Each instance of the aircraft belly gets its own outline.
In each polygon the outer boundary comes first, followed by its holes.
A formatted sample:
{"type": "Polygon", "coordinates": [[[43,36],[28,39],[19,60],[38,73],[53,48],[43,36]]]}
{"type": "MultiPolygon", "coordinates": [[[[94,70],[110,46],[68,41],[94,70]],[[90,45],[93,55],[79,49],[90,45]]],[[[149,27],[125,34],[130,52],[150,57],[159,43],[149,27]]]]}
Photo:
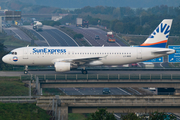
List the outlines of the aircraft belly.
{"type": "Polygon", "coordinates": [[[112,56],[110,57],[108,57],[102,60],[103,64],[106,65],[116,65],[127,64],[125,63],[133,61],[133,59],[129,59],[128,57],[118,56],[113,56],[115,57],[112,56]]]}

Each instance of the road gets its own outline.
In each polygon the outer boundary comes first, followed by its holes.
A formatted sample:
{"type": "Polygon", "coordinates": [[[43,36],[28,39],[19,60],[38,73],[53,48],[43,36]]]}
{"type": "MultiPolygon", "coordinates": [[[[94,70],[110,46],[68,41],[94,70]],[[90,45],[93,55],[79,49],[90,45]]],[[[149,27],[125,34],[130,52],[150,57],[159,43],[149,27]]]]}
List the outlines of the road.
{"type": "Polygon", "coordinates": [[[11,27],[7,28],[3,28],[3,29],[7,34],[8,35],[12,35],[16,37],[16,38],[24,41],[31,42],[31,38],[25,33],[21,30],[15,27],[11,27]]]}
{"type": "MultiPolygon", "coordinates": [[[[39,40],[44,40],[46,42],[46,46],[78,46],[78,45],[75,41],[75,40],[65,33],[61,31],[56,28],[49,26],[44,25],[43,28],[43,30],[41,31],[37,31],[33,30],[32,26],[28,25],[29,26],[22,26],[25,27],[27,29],[31,30],[31,32],[32,32],[37,36],[39,40]]],[[[40,46],[44,46],[44,44],[37,44],[40,46]]]]}
{"type": "Polygon", "coordinates": [[[116,42],[115,43],[111,43],[107,42],[107,38],[106,33],[108,33],[98,28],[92,27],[87,28],[77,27],[73,25],[69,25],[71,26],[66,26],[71,29],[77,33],[79,33],[83,34],[86,40],[93,46],[103,46],[101,45],[108,46],[121,46],[125,45],[123,42],[116,38],[116,42]],[[95,40],[95,36],[98,35],[99,35],[100,39],[99,40],[95,40]]]}
{"type": "MultiPolygon", "coordinates": [[[[66,94],[69,95],[104,95],[102,92],[103,88],[58,88],[66,94]]],[[[120,88],[110,88],[111,94],[108,95],[131,95],[131,94],[124,90],[120,88]]]]}

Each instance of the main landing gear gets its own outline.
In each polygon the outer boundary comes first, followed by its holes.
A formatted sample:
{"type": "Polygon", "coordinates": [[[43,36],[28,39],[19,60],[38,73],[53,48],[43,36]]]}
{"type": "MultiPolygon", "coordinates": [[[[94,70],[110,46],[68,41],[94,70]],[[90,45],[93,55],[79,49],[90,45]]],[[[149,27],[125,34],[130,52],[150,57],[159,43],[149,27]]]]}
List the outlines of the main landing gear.
{"type": "Polygon", "coordinates": [[[24,70],[24,74],[28,74],[28,66],[26,65],[24,70]]]}
{"type": "Polygon", "coordinates": [[[87,70],[86,69],[82,69],[82,74],[87,74],[87,70]]]}

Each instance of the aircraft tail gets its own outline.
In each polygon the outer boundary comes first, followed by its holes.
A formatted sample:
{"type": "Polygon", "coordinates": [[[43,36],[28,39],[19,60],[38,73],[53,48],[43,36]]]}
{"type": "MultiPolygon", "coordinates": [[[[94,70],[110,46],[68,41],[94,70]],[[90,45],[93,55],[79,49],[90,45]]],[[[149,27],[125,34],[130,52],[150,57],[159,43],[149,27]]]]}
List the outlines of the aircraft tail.
{"type": "Polygon", "coordinates": [[[140,45],[140,47],[155,47],[166,48],[166,46],[168,39],[172,23],[172,19],[164,19],[158,26],[154,31],[146,40],[143,44],[140,45]]]}

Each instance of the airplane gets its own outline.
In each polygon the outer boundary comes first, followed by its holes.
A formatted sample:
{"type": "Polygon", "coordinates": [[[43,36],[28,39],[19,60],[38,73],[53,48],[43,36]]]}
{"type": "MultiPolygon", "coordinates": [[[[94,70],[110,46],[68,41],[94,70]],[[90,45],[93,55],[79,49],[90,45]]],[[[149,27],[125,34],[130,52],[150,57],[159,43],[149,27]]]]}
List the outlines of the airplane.
{"type": "Polygon", "coordinates": [[[164,19],[153,32],[145,41],[144,43],[139,46],[133,47],[117,47],[113,46],[107,47],[104,46],[100,47],[65,47],[61,46],[57,47],[38,47],[36,46],[32,47],[26,46],[28,47],[23,47],[12,50],[9,54],[5,55],[2,59],[3,62],[14,65],[21,65],[25,66],[24,73],[24,74],[28,74],[28,66],[49,65],[54,65],[56,73],[57,72],[64,72],[72,70],[70,69],[81,67],[82,69],[82,74],[87,74],[86,66],[105,65],[119,65],[132,63],[144,61],[164,56],[177,52],[173,49],[169,49],[165,47],[168,41],[168,38],[173,20],[171,19],[164,19]]]}

